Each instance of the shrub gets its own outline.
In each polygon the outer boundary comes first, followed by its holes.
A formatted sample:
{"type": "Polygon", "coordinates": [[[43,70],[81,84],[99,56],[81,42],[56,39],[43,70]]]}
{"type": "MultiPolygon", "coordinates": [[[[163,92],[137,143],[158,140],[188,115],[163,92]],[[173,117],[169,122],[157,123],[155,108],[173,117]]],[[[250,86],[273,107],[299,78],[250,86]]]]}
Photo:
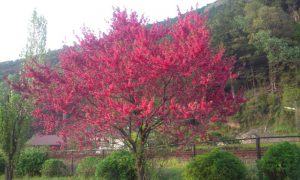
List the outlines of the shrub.
{"type": "Polygon", "coordinates": [[[25,175],[32,177],[32,176],[41,175],[41,171],[43,163],[47,160],[47,152],[45,149],[35,148],[28,148],[30,149],[26,149],[22,152],[18,158],[16,166],[16,174],[19,176],[27,176],[25,175]]]}
{"type": "Polygon", "coordinates": [[[101,178],[109,180],[131,180],[136,178],[135,158],[132,154],[126,151],[118,151],[120,152],[115,152],[98,163],[96,170],[96,176],[97,178],[101,178]]]}
{"type": "Polygon", "coordinates": [[[43,176],[50,177],[55,177],[66,176],[67,174],[67,168],[63,161],[55,159],[49,159],[45,161],[42,167],[41,173],[43,176]]]}
{"type": "Polygon", "coordinates": [[[4,174],[5,170],[5,160],[2,154],[0,152],[0,175],[4,174]]]}
{"type": "Polygon", "coordinates": [[[217,150],[215,150],[211,152],[206,154],[196,156],[191,162],[189,162],[184,171],[183,175],[186,179],[191,180],[205,179],[224,180],[238,180],[245,179],[246,171],[245,165],[242,163],[240,159],[228,152],[217,150]]]}
{"type": "Polygon", "coordinates": [[[94,176],[96,171],[96,167],[98,163],[99,163],[101,159],[94,157],[87,157],[83,159],[79,162],[79,163],[76,169],[76,174],[79,176],[87,177],[94,176]]]}
{"type": "Polygon", "coordinates": [[[266,177],[266,178],[274,180],[285,179],[300,179],[300,149],[295,145],[291,144],[287,142],[283,142],[285,143],[280,143],[272,146],[268,149],[260,161],[258,161],[258,165],[259,169],[263,172],[266,177]]]}

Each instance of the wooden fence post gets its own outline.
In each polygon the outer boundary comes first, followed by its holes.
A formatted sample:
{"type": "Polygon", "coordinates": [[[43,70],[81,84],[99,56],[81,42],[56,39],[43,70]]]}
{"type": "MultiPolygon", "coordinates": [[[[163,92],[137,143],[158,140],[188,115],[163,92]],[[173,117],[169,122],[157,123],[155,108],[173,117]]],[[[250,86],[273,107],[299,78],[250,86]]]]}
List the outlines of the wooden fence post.
{"type": "Polygon", "coordinates": [[[71,170],[73,176],[74,174],[74,157],[73,150],[71,150],[71,170]]]}
{"type": "Polygon", "coordinates": [[[102,151],[102,157],[105,158],[105,152],[103,148],[102,151]]]}
{"type": "Polygon", "coordinates": [[[196,155],[196,147],[195,143],[193,143],[192,148],[193,157],[197,156],[196,155]]]}
{"type": "MultiPolygon", "coordinates": [[[[256,150],[257,160],[260,160],[261,158],[261,151],[260,140],[260,136],[256,135],[256,150]]],[[[263,180],[263,175],[261,171],[259,169],[258,176],[259,180],[263,180]]]]}
{"type": "Polygon", "coordinates": [[[261,158],[261,149],[260,142],[260,138],[257,134],[256,137],[256,148],[257,160],[260,160],[261,158]]]}

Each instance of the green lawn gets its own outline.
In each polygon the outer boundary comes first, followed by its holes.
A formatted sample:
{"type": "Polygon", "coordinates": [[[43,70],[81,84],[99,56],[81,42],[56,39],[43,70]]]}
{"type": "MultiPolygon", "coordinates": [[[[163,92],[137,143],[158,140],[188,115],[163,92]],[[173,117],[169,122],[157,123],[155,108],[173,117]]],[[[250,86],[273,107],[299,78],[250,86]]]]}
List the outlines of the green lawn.
{"type": "MultiPolygon", "coordinates": [[[[55,177],[51,178],[47,177],[26,177],[18,178],[14,178],[14,180],[93,180],[96,178],[92,178],[86,179],[88,178],[82,178],[73,176],[71,177],[55,177]]],[[[0,179],[5,179],[4,175],[2,175],[1,177],[0,175],[0,179]]]]}

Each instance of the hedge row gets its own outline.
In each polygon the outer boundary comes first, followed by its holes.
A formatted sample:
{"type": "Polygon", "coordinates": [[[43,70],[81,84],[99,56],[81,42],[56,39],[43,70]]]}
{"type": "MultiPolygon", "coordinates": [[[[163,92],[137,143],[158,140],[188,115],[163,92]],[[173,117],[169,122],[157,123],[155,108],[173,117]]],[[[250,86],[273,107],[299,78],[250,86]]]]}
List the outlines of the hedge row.
{"type": "Polygon", "coordinates": [[[66,165],[60,160],[54,159],[48,159],[47,155],[47,151],[46,149],[38,148],[28,148],[21,152],[20,156],[18,158],[16,165],[16,175],[20,177],[27,176],[29,177],[38,176],[55,177],[66,176],[68,173],[66,165]]]}
{"type": "MultiPolygon", "coordinates": [[[[192,159],[186,166],[182,174],[182,178],[189,180],[208,179],[221,180],[232,179],[230,180],[251,179],[256,179],[260,173],[266,179],[278,180],[281,179],[300,179],[300,148],[295,145],[286,142],[271,146],[264,155],[261,160],[257,161],[257,167],[248,168],[248,174],[246,167],[239,158],[228,152],[220,150],[214,150],[206,154],[199,155],[192,159]],[[251,178],[249,178],[249,169],[251,169],[251,178]]],[[[76,171],[76,175],[86,178],[94,176],[98,179],[119,179],[134,180],[137,176],[135,166],[135,159],[133,155],[126,151],[113,152],[110,156],[103,159],[92,157],[88,157],[82,160],[78,165],[76,171]]],[[[47,152],[40,149],[27,149],[20,154],[17,163],[16,174],[19,176],[35,176],[40,175],[48,177],[56,177],[68,175],[67,167],[61,160],[53,159],[47,159],[47,152]]],[[[4,158],[0,154],[0,175],[4,173],[4,158]]]]}

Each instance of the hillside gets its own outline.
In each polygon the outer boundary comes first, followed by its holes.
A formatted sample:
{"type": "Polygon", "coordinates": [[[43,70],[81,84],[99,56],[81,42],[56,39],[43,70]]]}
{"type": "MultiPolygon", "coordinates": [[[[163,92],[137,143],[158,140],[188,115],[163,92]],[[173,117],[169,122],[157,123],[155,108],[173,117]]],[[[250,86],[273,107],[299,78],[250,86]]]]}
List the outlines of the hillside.
{"type": "MultiPolygon", "coordinates": [[[[300,107],[300,75],[299,71],[300,61],[300,0],[219,0],[215,2],[197,10],[200,14],[208,11],[208,24],[211,30],[212,39],[211,44],[214,49],[225,48],[227,56],[231,56],[236,58],[236,65],[234,71],[239,75],[237,80],[228,83],[228,89],[233,87],[236,93],[243,91],[247,100],[236,115],[230,118],[230,124],[235,124],[237,128],[232,128],[225,126],[219,130],[221,134],[232,135],[252,129],[257,128],[272,134],[294,134],[299,132],[299,127],[295,126],[300,118],[298,107],[300,107]]],[[[9,61],[0,63],[0,78],[8,74],[17,73],[21,60],[9,61]]],[[[48,52],[48,60],[54,63],[58,61],[57,55],[60,50],[48,52]]]]}
{"type": "MultiPolygon", "coordinates": [[[[22,59],[18,59],[13,61],[8,61],[0,62],[0,82],[2,81],[4,77],[10,74],[16,74],[19,70],[21,66],[21,64],[23,60],[22,59]]],[[[48,62],[49,60],[52,64],[56,64],[58,61],[58,55],[60,50],[53,50],[48,52],[46,58],[48,62]]]]}
{"type": "Polygon", "coordinates": [[[220,48],[226,48],[226,55],[236,57],[236,66],[235,70],[239,75],[237,81],[230,84],[236,88],[244,91],[247,101],[240,109],[240,111],[230,120],[240,124],[239,132],[257,128],[272,134],[287,134],[299,132],[299,127],[296,127],[297,121],[300,117],[297,110],[300,102],[300,96],[299,81],[300,75],[298,70],[300,61],[300,27],[299,14],[300,0],[228,0],[226,1],[219,1],[218,5],[210,5],[200,10],[200,12],[209,11],[209,25],[211,29],[212,39],[212,45],[215,49],[220,48]],[[296,108],[296,113],[291,109],[291,108],[296,108]]]}

